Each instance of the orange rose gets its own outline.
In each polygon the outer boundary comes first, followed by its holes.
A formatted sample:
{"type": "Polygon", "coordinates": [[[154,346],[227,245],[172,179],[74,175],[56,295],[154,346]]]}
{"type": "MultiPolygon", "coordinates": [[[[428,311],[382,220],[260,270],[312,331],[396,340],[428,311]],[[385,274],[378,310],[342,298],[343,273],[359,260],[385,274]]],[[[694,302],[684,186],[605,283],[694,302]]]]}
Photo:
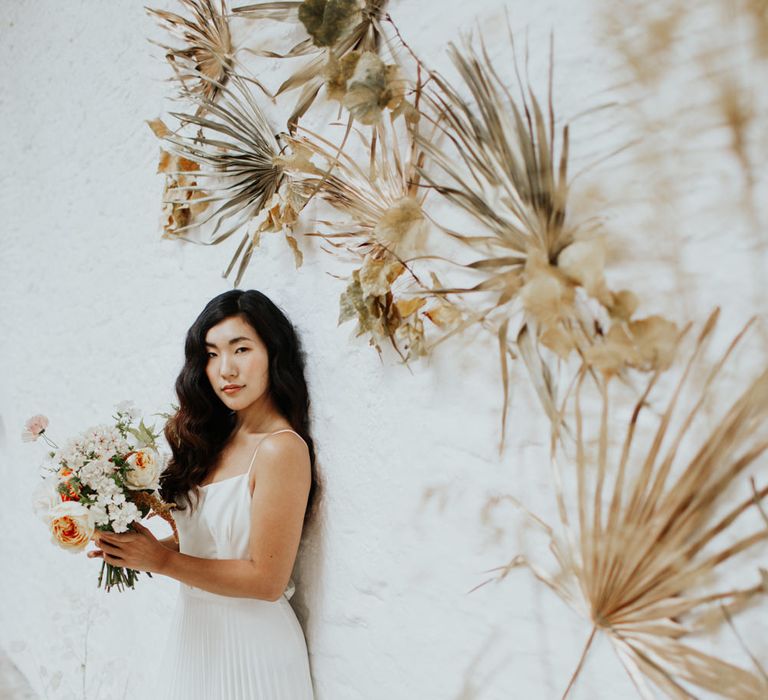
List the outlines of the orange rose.
{"type": "Polygon", "coordinates": [[[85,549],[94,532],[94,526],[93,519],[88,509],[83,505],[74,501],[65,501],[52,508],[49,514],[52,537],[53,542],[63,548],[73,552],[85,549]]]}

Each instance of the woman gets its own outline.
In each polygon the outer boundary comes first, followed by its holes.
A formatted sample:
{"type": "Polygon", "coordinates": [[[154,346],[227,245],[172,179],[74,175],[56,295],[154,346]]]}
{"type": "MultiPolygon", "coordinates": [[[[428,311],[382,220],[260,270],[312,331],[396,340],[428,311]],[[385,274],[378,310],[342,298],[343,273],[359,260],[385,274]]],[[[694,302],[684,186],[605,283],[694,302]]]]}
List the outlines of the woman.
{"type": "Polygon", "coordinates": [[[171,538],[157,540],[145,526],[126,534],[97,533],[99,548],[88,555],[100,557],[111,564],[170,576],[180,581],[180,593],[156,697],[194,699],[311,700],[313,696],[305,639],[288,599],[293,592],[292,571],[304,523],[311,510],[316,481],[313,443],[309,433],[309,403],[300,341],[287,317],[264,295],[256,291],[231,290],[211,299],[187,333],[184,365],[175,383],[180,406],[164,430],[173,455],[161,478],[161,497],[180,506],[174,513],[179,533],[179,544],[171,538]]]}

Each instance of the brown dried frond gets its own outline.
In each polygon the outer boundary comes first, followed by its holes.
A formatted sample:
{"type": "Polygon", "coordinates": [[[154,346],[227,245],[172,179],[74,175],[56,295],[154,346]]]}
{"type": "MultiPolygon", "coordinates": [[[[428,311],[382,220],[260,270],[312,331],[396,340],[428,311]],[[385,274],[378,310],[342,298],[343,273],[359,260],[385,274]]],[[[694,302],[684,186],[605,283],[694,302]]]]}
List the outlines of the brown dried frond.
{"type": "MultiPolygon", "coordinates": [[[[198,127],[193,136],[167,132],[161,136],[169,151],[181,158],[197,163],[196,180],[207,178],[205,187],[190,184],[176,186],[175,191],[203,194],[195,197],[195,206],[216,202],[220,204],[203,217],[191,219],[187,224],[174,229],[174,237],[205,245],[216,245],[227,239],[266,208],[274,208],[273,197],[290,184],[277,139],[244,80],[234,73],[227,85],[219,85],[219,97],[215,103],[202,95],[190,96],[205,109],[194,114],[171,112],[171,116],[177,118],[182,128],[188,125],[198,127]],[[199,241],[181,234],[204,226],[210,222],[216,222],[208,241],[199,241]]],[[[239,265],[234,285],[238,286],[259,239],[262,228],[244,235],[224,275],[228,276],[239,259],[239,265]]],[[[296,220],[284,213],[280,225],[296,220]]],[[[167,171],[168,176],[184,175],[184,171],[167,171]]],[[[290,204],[298,206],[297,200],[292,199],[290,204]]]]}
{"type": "MultiPolygon", "coordinates": [[[[224,0],[220,4],[220,9],[216,9],[214,0],[179,0],[191,14],[192,19],[160,9],[145,8],[173,36],[184,42],[182,47],[174,47],[158,43],[166,52],[166,58],[179,82],[182,96],[194,94],[213,102],[216,98],[220,87],[228,82],[234,65],[234,53],[224,0]]],[[[204,109],[205,103],[199,103],[199,110],[204,109]]]]}
{"type": "MultiPolygon", "coordinates": [[[[257,55],[275,58],[290,58],[300,56],[312,56],[307,62],[280,85],[274,96],[298,88],[302,88],[294,109],[288,120],[288,131],[294,133],[299,120],[313,103],[334,65],[345,61],[345,57],[367,53],[378,54],[383,34],[380,23],[387,0],[313,0],[306,2],[262,2],[232,8],[234,13],[255,19],[268,19],[301,22],[310,36],[296,45],[285,54],[253,49],[245,49],[257,55]]],[[[331,79],[329,89],[333,95],[334,85],[331,79]]],[[[371,101],[370,96],[364,96],[363,101],[371,101]]],[[[377,101],[383,99],[383,95],[377,95],[377,101]]]]}
{"type": "Polygon", "coordinates": [[[554,574],[534,562],[525,561],[537,577],[577,611],[587,616],[593,628],[581,660],[564,694],[572,688],[596,632],[607,634],[642,696],[651,697],[645,682],[649,680],[671,698],[692,698],[689,686],[739,700],[765,698],[766,681],[758,675],[699,650],[682,640],[688,635],[705,629],[700,615],[712,605],[725,605],[733,614],[750,599],[767,592],[765,577],[758,571],[741,584],[719,582],[717,574],[733,565],[735,556],[758,547],[764,552],[768,533],[757,512],[757,505],[768,496],[765,482],[735,498],[731,495],[739,486],[748,487],[748,470],[765,463],[768,435],[768,368],[761,371],[729,406],[723,406],[710,429],[698,427],[706,401],[744,332],[739,334],[716,364],[702,362],[703,346],[715,327],[716,313],[710,317],[666,399],[652,394],[661,371],[653,374],[624,427],[619,427],[612,395],[617,383],[603,381],[584,367],[566,410],[576,427],[573,448],[553,431],[552,456],[558,475],[554,483],[562,534],[545,525],[558,566],[554,574]],[[645,409],[660,399],[664,404],[655,427],[645,431],[645,409]],[[595,388],[588,398],[598,400],[594,419],[582,410],[586,386],[595,388]],[[571,474],[576,498],[569,499],[564,488],[571,474]],[[614,447],[613,437],[618,427],[622,435],[614,447]],[[693,389],[696,378],[701,378],[700,389],[693,389]],[[754,513],[752,522],[743,516],[754,513]]]}

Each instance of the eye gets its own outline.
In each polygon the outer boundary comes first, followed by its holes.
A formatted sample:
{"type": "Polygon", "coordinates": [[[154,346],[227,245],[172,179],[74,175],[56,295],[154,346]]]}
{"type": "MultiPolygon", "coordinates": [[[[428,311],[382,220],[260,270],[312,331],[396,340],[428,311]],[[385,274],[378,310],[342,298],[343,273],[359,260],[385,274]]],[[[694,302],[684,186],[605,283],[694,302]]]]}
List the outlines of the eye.
{"type": "Polygon", "coordinates": [[[240,347],[238,348],[237,348],[236,352],[240,350],[248,351],[250,349],[246,347],[240,347]]]}
{"type": "Polygon", "coordinates": [[[212,358],[210,357],[215,356],[215,353],[211,352],[209,352],[205,354],[208,358],[212,358]]]}

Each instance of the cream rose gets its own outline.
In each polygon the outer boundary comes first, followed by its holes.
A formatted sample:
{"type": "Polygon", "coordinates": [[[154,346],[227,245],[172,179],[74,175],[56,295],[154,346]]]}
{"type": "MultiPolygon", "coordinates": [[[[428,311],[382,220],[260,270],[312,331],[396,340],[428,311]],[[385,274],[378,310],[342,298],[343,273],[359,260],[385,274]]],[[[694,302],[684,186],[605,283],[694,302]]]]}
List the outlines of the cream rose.
{"type": "Polygon", "coordinates": [[[158,456],[150,450],[137,450],[128,457],[127,461],[130,467],[126,476],[126,484],[129,489],[137,490],[142,489],[156,489],[159,485],[160,466],[158,456]]]}
{"type": "Polygon", "coordinates": [[[82,550],[86,547],[94,532],[94,524],[93,519],[87,507],[77,502],[71,501],[64,501],[53,507],[49,512],[51,533],[53,542],[63,548],[73,552],[82,550]]]}

